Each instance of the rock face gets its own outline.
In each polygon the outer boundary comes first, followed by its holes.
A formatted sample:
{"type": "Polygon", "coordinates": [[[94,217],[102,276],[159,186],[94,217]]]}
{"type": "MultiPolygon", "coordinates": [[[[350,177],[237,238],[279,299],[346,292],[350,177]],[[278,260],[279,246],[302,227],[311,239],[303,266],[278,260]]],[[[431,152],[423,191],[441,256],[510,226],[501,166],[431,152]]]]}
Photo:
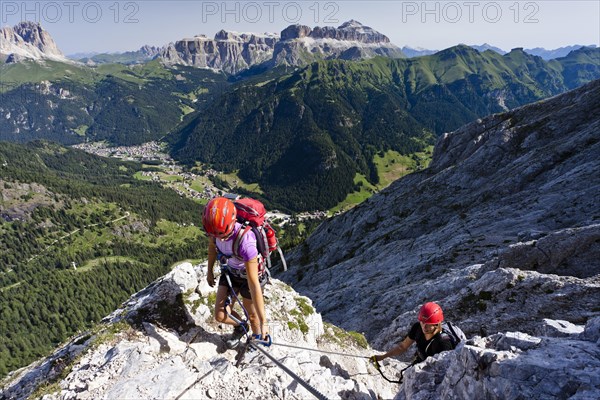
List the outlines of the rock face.
{"type": "Polygon", "coordinates": [[[364,332],[376,348],[385,349],[404,335],[412,322],[420,305],[427,301],[440,301],[448,319],[459,322],[468,335],[485,335],[516,329],[532,335],[547,334],[543,319],[567,321],[580,326],[600,313],[597,304],[600,297],[600,206],[600,81],[595,81],[579,89],[545,101],[479,120],[441,138],[436,146],[431,166],[424,171],[407,176],[352,210],[321,225],[305,244],[288,255],[289,272],[278,276],[312,299],[324,318],[345,328],[364,332]]]}
{"type": "Polygon", "coordinates": [[[217,33],[213,39],[200,35],[190,39],[183,39],[164,48],[159,56],[168,63],[218,69],[233,74],[264,62],[268,66],[287,65],[300,66],[319,59],[341,58],[346,59],[356,59],[372,57],[378,55],[393,57],[403,57],[401,50],[390,42],[386,36],[353,20],[336,27],[311,27],[300,25],[292,25],[283,30],[280,35],[229,32],[224,30],[217,33]]]}
{"type": "Polygon", "coordinates": [[[162,48],[155,46],[154,46],[145,45],[140,48],[139,52],[141,53],[149,59],[151,59],[159,55],[162,50],[162,48]]]}
{"type": "Polygon", "coordinates": [[[67,60],[57,46],[49,33],[43,29],[39,23],[27,22],[22,22],[13,27],[5,27],[0,30],[0,54],[9,56],[8,60],[15,62],[24,59],[35,59],[37,60],[46,58],[61,61],[67,60]]]}
{"type": "Polygon", "coordinates": [[[230,32],[222,30],[216,34],[214,40],[202,35],[189,39],[184,39],[168,46],[161,52],[160,56],[165,62],[173,64],[180,64],[198,67],[218,69],[232,74],[248,68],[253,65],[259,64],[270,59],[275,42],[278,40],[278,36],[273,34],[266,34],[262,35],[230,32]]]}

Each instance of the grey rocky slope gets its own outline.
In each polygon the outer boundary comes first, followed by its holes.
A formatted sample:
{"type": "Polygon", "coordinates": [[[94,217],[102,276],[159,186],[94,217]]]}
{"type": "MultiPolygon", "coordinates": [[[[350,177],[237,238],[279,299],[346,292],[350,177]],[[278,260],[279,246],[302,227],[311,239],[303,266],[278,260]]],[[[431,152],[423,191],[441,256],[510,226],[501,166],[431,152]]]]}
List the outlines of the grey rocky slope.
{"type": "Polygon", "coordinates": [[[221,70],[231,73],[236,73],[257,64],[262,63],[271,59],[274,46],[278,39],[278,35],[272,34],[239,33],[221,30],[211,39],[203,35],[199,35],[192,38],[180,40],[165,47],[159,55],[162,60],[169,64],[179,64],[221,70]]]}
{"type": "Polygon", "coordinates": [[[37,60],[42,59],[51,59],[61,61],[68,61],[59,49],[49,33],[43,29],[39,23],[27,22],[22,22],[13,27],[4,27],[0,29],[0,54],[7,56],[9,61],[17,61],[24,58],[37,60]]]}
{"type": "Polygon", "coordinates": [[[318,311],[328,320],[345,328],[364,332],[375,347],[383,349],[403,333],[422,303],[429,300],[441,301],[450,319],[460,322],[468,334],[490,334],[512,330],[538,335],[543,317],[581,324],[600,313],[600,85],[598,80],[584,87],[538,103],[479,120],[441,138],[436,146],[432,163],[428,169],[405,177],[354,209],[321,225],[305,244],[289,255],[290,270],[279,277],[313,300],[318,311]]]}
{"type": "MultiPolygon", "coordinates": [[[[200,399],[263,398],[296,399],[313,398],[296,381],[257,351],[250,353],[237,365],[238,352],[224,348],[222,327],[211,322],[210,300],[215,291],[205,284],[206,268],[182,263],[170,273],[134,296],[118,310],[105,319],[102,330],[78,336],[47,358],[15,372],[2,382],[0,399],[42,398],[46,400],[59,399],[200,399]]],[[[463,399],[486,398],[490,399],[553,398],[596,399],[600,391],[600,316],[589,320],[585,327],[546,318],[540,325],[544,333],[538,338],[519,332],[498,333],[484,338],[477,336],[458,346],[456,350],[440,354],[406,370],[403,385],[392,385],[383,380],[365,360],[371,352],[357,346],[350,335],[330,325],[323,327],[322,319],[310,306],[310,302],[279,281],[267,288],[267,311],[276,343],[291,345],[296,347],[271,346],[268,352],[327,398],[358,399],[463,399]],[[297,348],[298,346],[318,350],[314,352],[297,348]]],[[[395,379],[399,370],[408,364],[389,359],[383,362],[387,376],[395,379]]]]}

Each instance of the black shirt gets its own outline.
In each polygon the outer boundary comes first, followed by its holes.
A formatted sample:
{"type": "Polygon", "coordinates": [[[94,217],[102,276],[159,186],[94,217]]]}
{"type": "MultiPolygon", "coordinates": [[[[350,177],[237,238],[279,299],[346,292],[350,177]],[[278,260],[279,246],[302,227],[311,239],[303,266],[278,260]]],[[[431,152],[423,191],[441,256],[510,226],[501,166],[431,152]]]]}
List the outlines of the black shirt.
{"type": "Polygon", "coordinates": [[[432,356],[441,352],[453,349],[452,343],[447,335],[440,332],[428,340],[426,339],[419,322],[416,322],[411,328],[408,335],[409,338],[416,341],[417,349],[418,362],[425,360],[428,356],[432,356]]]}

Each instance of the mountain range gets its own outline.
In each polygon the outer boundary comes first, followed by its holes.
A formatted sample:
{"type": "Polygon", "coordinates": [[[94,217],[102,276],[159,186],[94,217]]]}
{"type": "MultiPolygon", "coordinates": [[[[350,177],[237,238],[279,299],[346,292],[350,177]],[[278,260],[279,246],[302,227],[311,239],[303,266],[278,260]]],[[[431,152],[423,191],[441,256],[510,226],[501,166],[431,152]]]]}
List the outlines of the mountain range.
{"type": "Polygon", "coordinates": [[[440,135],[475,119],[557,94],[600,76],[599,50],[582,49],[565,58],[548,62],[517,49],[503,56],[491,51],[481,53],[467,46],[458,46],[432,55],[413,59],[378,58],[356,62],[337,60],[316,62],[298,71],[259,83],[253,80],[237,85],[235,90],[225,93],[204,111],[191,117],[166,139],[173,145],[173,157],[185,163],[204,162],[223,170],[239,170],[241,178],[248,182],[256,182],[276,203],[293,210],[330,208],[354,191],[359,174],[372,184],[377,184],[379,178],[374,156],[391,150],[406,154],[422,151],[440,135]]]}
{"type": "MultiPolygon", "coordinates": [[[[540,47],[529,49],[523,49],[523,51],[531,55],[538,56],[547,61],[554,59],[565,57],[571,52],[585,47],[588,48],[596,48],[596,45],[572,45],[548,50],[540,47]]],[[[433,50],[422,48],[413,48],[409,46],[404,46],[401,51],[408,57],[418,57],[437,53],[440,50],[433,50]]],[[[499,54],[503,55],[507,53],[507,51],[492,45],[485,43],[481,45],[469,45],[480,52],[491,50],[499,54]]]]}
{"type": "MultiPolygon", "coordinates": [[[[65,57],[53,41],[49,33],[44,30],[39,23],[22,22],[13,27],[2,28],[0,34],[3,39],[0,49],[0,56],[9,62],[15,62],[25,59],[41,59],[45,58],[63,61],[70,59],[92,65],[108,63],[136,64],[144,63],[160,57],[165,63],[192,66],[219,70],[232,74],[264,64],[263,68],[271,68],[278,65],[304,65],[313,61],[324,59],[363,59],[375,56],[384,56],[393,58],[416,57],[433,54],[441,51],[407,46],[401,48],[391,43],[388,37],[373,29],[354,20],[350,20],[337,27],[310,27],[303,25],[290,25],[279,33],[244,33],[222,30],[216,33],[212,39],[203,34],[197,35],[192,38],[185,38],[163,46],[142,46],[139,50],[120,53],[88,54],[73,54],[65,57]]],[[[529,54],[542,57],[546,61],[567,56],[571,52],[583,47],[596,48],[596,45],[572,45],[548,50],[541,47],[523,50],[529,54]]],[[[481,52],[491,50],[503,55],[508,52],[495,46],[486,44],[470,46],[481,52]]]]}
{"type": "MultiPolygon", "coordinates": [[[[387,152],[394,151],[407,156],[427,149],[438,136],[472,120],[563,92],[600,77],[600,49],[582,48],[561,59],[547,61],[516,49],[502,56],[492,51],[481,52],[463,45],[415,59],[381,57],[347,61],[349,42],[361,48],[349,52],[361,58],[377,54],[393,55],[387,37],[352,20],[337,28],[315,28],[292,26],[284,30],[280,38],[219,32],[216,42],[199,37],[180,45],[170,62],[156,60],[138,65],[101,64],[95,67],[54,61],[25,61],[0,66],[3,79],[3,102],[0,106],[0,139],[21,142],[37,139],[48,139],[66,144],[105,140],[115,145],[132,145],[154,140],[167,141],[175,158],[192,166],[198,161],[238,175],[247,183],[257,183],[278,208],[297,211],[332,208],[354,192],[367,191],[381,179],[375,156],[386,157],[387,152]],[[253,62],[261,64],[228,78],[211,70],[176,63],[203,65],[210,57],[213,67],[238,69],[253,62]],[[227,48],[216,52],[217,41],[227,48]]],[[[147,48],[146,53],[156,53],[158,49],[147,48]]]]}
{"type": "MultiPolygon", "coordinates": [[[[600,232],[598,200],[600,196],[600,79],[561,95],[477,120],[438,138],[430,167],[404,177],[350,211],[322,223],[308,240],[288,255],[288,272],[274,271],[277,278],[266,288],[267,312],[272,325],[275,344],[265,350],[298,376],[294,379],[258,351],[243,356],[222,346],[227,331],[210,321],[215,291],[206,284],[206,265],[183,264],[132,297],[93,331],[75,337],[48,357],[8,376],[0,393],[4,398],[42,397],[46,399],[75,398],[233,398],[243,393],[248,398],[306,398],[310,395],[298,383],[299,378],[328,397],[418,399],[457,398],[597,398],[600,393],[600,308],[600,232]],[[383,351],[398,343],[415,320],[419,306],[428,300],[441,303],[445,317],[465,330],[468,340],[452,351],[443,352],[406,370],[402,385],[387,384],[365,358],[374,352],[383,351]],[[355,332],[363,332],[374,350],[355,332]]],[[[411,354],[382,363],[385,373],[396,380],[399,369],[407,367],[411,354]]]]}

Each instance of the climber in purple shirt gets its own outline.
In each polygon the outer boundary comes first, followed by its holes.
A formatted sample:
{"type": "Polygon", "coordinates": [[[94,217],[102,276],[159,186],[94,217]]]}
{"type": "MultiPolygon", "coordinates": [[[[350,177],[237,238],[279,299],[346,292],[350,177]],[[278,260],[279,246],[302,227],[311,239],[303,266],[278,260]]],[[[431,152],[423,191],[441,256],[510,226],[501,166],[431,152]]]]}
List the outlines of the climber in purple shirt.
{"type": "Polygon", "coordinates": [[[269,329],[267,323],[262,289],[269,278],[263,269],[259,267],[256,237],[252,231],[248,231],[242,238],[239,247],[239,257],[233,254],[234,241],[242,225],[236,221],[236,208],[231,200],[221,197],[213,198],[206,206],[203,215],[203,226],[209,237],[207,282],[213,288],[215,284],[214,265],[217,260],[224,266],[218,285],[215,308],[215,317],[217,321],[234,326],[233,336],[227,342],[228,347],[233,348],[237,347],[241,338],[248,332],[247,322],[240,324],[230,317],[230,314],[239,321],[243,320],[232,308],[233,304],[225,305],[230,291],[226,274],[228,274],[234,291],[242,296],[243,307],[247,310],[249,322],[255,337],[264,340],[268,340],[269,329]]]}

